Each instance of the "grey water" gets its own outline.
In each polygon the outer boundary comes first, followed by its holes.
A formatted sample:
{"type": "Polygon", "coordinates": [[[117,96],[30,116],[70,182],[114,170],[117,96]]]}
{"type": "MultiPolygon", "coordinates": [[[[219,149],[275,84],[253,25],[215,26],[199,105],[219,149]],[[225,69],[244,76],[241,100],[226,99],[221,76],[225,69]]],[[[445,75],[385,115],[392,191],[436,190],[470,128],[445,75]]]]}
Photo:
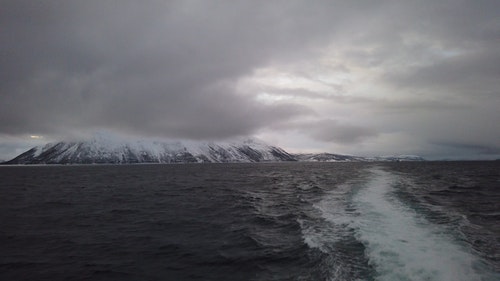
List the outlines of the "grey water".
{"type": "Polygon", "coordinates": [[[456,280],[500,280],[500,162],[410,162],[388,163],[293,163],[141,165],[23,166],[0,166],[0,280],[456,280]]]}

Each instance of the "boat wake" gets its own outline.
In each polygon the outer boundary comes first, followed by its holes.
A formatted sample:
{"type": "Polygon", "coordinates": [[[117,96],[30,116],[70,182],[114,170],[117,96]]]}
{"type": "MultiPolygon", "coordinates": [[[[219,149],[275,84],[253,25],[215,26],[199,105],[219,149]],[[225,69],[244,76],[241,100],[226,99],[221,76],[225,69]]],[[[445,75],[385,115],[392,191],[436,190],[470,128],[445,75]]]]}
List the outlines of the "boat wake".
{"type": "Polygon", "coordinates": [[[378,168],[370,168],[367,180],[350,183],[331,191],[315,206],[323,219],[323,228],[304,227],[304,240],[311,247],[317,248],[329,255],[331,269],[330,280],[375,280],[436,280],[445,281],[468,280],[497,280],[499,276],[487,268],[485,263],[474,254],[473,250],[442,225],[434,225],[397,197],[397,188],[398,176],[378,168]]]}

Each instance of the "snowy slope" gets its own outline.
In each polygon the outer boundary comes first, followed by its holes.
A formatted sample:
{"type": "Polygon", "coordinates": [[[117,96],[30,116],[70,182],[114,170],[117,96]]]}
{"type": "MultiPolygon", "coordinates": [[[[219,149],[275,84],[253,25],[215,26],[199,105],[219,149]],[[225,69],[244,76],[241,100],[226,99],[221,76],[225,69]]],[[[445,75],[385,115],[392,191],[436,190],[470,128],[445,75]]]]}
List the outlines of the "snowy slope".
{"type": "Polygon", "coordinates": [[[97,134],[92,139],[85,141],[78,141],[50,143],[44,146],[35,147],[7,162],[9,164],[81,164],[104,163],[194,163],[251,162],[274,161],[295,161],[294,157],[280,148],[268,145],[260,141],[253,139],[238,140],[230,142],[222,142],[218,143],[212,142],[181,141],[147,140],[124,140],[111,135],[97,134]]]}

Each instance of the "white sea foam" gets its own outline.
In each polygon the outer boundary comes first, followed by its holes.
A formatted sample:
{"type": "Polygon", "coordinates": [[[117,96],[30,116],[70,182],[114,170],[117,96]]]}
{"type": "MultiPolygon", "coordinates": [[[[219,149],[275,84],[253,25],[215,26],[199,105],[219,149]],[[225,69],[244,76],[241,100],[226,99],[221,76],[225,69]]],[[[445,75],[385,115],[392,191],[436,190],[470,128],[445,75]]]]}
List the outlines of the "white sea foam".
{"type": "Polygon", "coordinates": [[[396,180],[396,176],[380,170],[372,170],[373,178],[352,197],[352,205],[357,214],[346,215],[351,218],[350,226],[355,229],[357,237],[366,247],[365,254],[378,273],[377,280],[410,280],[414,281],[423,280],[455,281],[460,280],[468,281],[479,280],[494,280],[493,274],[486,271],[481,262],[465,245],[461,245],[453,236],[444,229],[425,220],[396,198],[391,192],[393,190],[392,183],[396,180]]]}
{"type": "MultiPolygon", "coordinates": [[[[364,265],[361,259],[345,256],[345,251],[338,251],[337,246],[350,247],[344,243],[352,243],[349,239],[350,237],[352,241],[352,233],[348,226],[353,220],[346,215],[347,200],[350,196],[351,191],[349,185],[341,185],[334,189],[329,191],[320,202],[315,203],[313,206],[317,213],[310,216],[316,219],[310,221],[306,220],[298,220],[301,227],[304,241],[310,248],[319,250],[324,256],[323,261],[324,273],[328,275],[328,280],[333,281],[359,281],[364,280],[358,278],[362,273],[364,265]]],[[[349,255],[357,255],[357,253],[350,253],[349,255]]]]}
{"type": "Polygon", "coordinates": [[[352,280],[352,270],[356,271],[365,266],[366,271],[358,271],[359,276],[369,276],[375,280],[396,281],[410,280],[415,281],[425,280],[430,281],[488,281],[499,280],[499,274],[490,269],[473,251],[445,226],[431,223],[398,198],[395,194],[396,182],[401,180],[397,176],[379,169],[371,169],[369,180],[352,182],[339,186],[326,193],[323,199],[314,205],[320,217],[312,221],[299,221],[301,226],[305,243],[311,248],[318,249],[330,259],[324,265],[329,266],[330,280],[352,280]],[[346,247],[345,243],[351,243],[349,237],[358,241],[364,245],[364,257],[353,257],[353,255],[363,255],[362,250],[358,253],[338,251],[337,247],[346,247]],[[358,265],[351,265],[354,260],[358,265]]]}

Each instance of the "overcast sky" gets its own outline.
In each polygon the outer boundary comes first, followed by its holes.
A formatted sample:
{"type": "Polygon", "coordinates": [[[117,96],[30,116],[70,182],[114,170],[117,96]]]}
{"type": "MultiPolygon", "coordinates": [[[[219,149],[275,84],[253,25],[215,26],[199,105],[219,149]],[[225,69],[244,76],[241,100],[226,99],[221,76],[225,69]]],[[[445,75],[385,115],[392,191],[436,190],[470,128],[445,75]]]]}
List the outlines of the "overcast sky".
{"type": "Polygon", "coordinates": [[[360,155],[417,154],[430,159],[500,159],[500,4],[499,0],[435,1],[233,1],[127,1],[123,0],[39,1],[0,1],[0,160],[13,157],[31,146],[60,139],[80,137],[102,130],[138,137],[159,137],[185,139],[216,140],[245,136],[254,136],[292,152],[330,152],[360,155]]]}

